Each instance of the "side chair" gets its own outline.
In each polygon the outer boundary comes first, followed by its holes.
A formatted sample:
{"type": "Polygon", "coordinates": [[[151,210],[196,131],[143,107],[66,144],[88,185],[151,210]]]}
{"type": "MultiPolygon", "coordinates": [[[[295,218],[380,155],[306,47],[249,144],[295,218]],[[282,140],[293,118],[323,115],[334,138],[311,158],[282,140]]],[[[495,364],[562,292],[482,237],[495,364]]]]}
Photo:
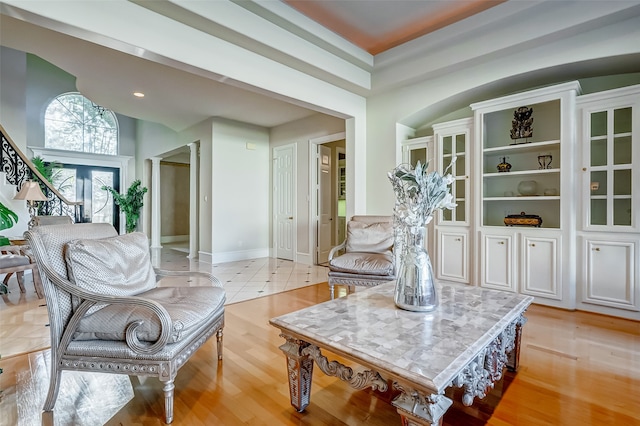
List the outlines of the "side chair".
{"type": "Polygon", "coordinates": [[[359,215],[351,218],[347,223],[346,238],[341,244],[332,248],[328,256],[329,264],[328,282],[330,289],[331,299],[334,299],[334,285],[347,285],[350,293],[354,286],[372,287],[395,279],[395,267],[393,217],[387,216],[359,215]]]}
{"type": "Polygon", "coordinates": [[[225,293],[219,280],[208,273],[192,271],[164,271],[154,268],[151,263],[148,238],[140,231],[119,236],[112,225],[103,223],[85,223],[34,227],[24,234],[31,248],[41,275],[50,323],[51,347],[51,374],[49,388],[43,411],[53,411],[59,389],[61,375],[64,370],[121,374],[156,377],[164,383],[165,423],[173,422],[174,380],[178,371],[211,336],[216,335],[218,360],[222,360],[222,339],[225,293]],[[161,278],[167,276],[184,276],[184,283],[175,284],[175,278],[170,278],[174,287],[162,286],[161,278]],[[203,277],[208,285],[192,286],[186,281],[193,276],[203,277]]]}
{"type": "Polygon", "coordinates": [[[26,293],[24,282],[24,271],[31,270],[36,294],[38,298],[43,298],[43,293],[41,280],[36,266],[29,254],[28,246],[23,245],[9,245],[0,247],[0,274],[6,274],[2,284],[4,293],[8,292],[8,285],[11,275],[15,273],[19,288],[21,293],[26,293]]]}

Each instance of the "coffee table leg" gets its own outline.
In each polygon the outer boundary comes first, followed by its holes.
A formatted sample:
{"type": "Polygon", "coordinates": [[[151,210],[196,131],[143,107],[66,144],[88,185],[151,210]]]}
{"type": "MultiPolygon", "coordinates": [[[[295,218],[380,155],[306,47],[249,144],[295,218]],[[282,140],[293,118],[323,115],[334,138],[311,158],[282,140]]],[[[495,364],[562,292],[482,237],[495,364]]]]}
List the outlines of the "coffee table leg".
{"type": "Polygon", "coordinates": [[[402,392],[392,402],[400,415],[403,426],[424,426],[441,425],[443,416],[447,410],[452,404],[452,400],[443,395],[435,394],[427,395],[419,391],[395,383],[394,387],[402,392]]]}
{"type": "Polygon", "coordinates": [[[313,360],[307,355],[301,355],[302,350],[310,344],[286,335],[280,335],[287,341],[280,348],[286,356],[291,403],[294,408],[299,412],[303,412],[309,404],[313,370],[313,360]]]}
{"type": "Polygon", "coordinates": [[[514,344],[513,349],[507,356],[507,360],[506,365],[509,371],[514,372],[518,371],[519,364],[520,348],[521,344],[522,328],[527,320],[522,314],[516,322],[515,327],[514,344]]]}

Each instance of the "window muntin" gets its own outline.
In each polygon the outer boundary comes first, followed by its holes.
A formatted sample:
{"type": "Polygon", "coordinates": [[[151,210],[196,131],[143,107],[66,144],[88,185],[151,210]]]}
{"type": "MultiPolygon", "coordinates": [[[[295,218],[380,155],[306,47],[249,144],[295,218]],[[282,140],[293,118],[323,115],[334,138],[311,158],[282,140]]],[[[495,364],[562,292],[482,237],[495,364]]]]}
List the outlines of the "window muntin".
{"type": "Polygon", "coordinates": [[[49,148],[96,154],[118,155],[118,129],[116,116],[112,111],[96,105],[79,93],[68,93],[56,97],[48,106],[45,112],[44,122],[45,132],[45,147],[49,148]]]}

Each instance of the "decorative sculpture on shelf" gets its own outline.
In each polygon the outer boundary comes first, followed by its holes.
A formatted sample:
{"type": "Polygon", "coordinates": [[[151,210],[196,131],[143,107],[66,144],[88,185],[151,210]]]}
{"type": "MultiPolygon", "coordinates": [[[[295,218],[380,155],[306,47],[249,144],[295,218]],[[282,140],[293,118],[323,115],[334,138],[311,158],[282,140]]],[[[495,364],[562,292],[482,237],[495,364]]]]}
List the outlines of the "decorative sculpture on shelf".
{"type": "Polygon", "coordinates": [[[497,167],[498,172],[510,172],[512,166],[511,164],[507,162],[507,157],[502,157],[502,159],[501,163],[498,164],[497,167]]]}
{"type": "MultiPolygon", "coordinates": [[[[532,114],[534,108],[520,107],[514,111],[514,118],[512,121],[512,128],[510,132],[510,137],[515,141],[514,144],[518,144],[517,140],[524,138],[529,138],[533,136],[533,130],[532,126],[533,120],[532,114]]],[[[528,143],[528,141],[524,140],[526,141],[521,143],[528,143]]]]}
{"type": "Polygon", "coordinates": [[[550,169],[551,167],[552,157],[553,159],[552,155],[548,154],[542,154],[544,155],[539,155],[538,158],[539,169],[550,169]]]}

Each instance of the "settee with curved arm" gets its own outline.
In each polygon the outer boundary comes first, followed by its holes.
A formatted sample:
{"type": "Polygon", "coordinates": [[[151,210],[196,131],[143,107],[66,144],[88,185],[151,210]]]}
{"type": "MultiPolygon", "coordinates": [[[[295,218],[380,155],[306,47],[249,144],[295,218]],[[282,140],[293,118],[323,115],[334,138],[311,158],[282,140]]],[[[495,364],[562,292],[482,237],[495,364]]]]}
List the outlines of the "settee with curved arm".
{"type": "Polygon", "coordinates": [[[222,339],[225,293],[218,279],[205,272],[164,271],[151,267],[148,238],[142,233],[119,235],[111,224],[88,223],[43,226],[35,227],[25,234],[40,272],[50,321],[51,349],[51,373],[49,389],[43,411],[53,411],[59,388],[61,375],[64,370],[87,371],[157,377],[162,382],[165,400],[165,423],[172,423],[173,417],[174,381],[178,371],[211,336],[216,335],[218,360],[222,360],[222,339]],[[184,285],[164,286],[161,279],[168,276],[184,277],[184,285]],[[195,275],[207,285],[192,286],[187,280],[195,275]]]}

